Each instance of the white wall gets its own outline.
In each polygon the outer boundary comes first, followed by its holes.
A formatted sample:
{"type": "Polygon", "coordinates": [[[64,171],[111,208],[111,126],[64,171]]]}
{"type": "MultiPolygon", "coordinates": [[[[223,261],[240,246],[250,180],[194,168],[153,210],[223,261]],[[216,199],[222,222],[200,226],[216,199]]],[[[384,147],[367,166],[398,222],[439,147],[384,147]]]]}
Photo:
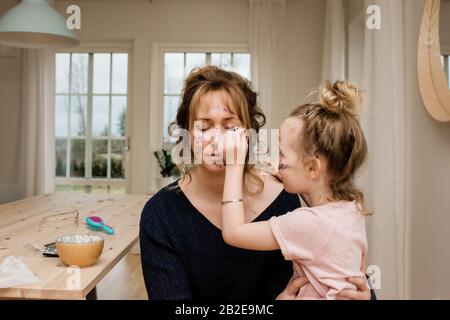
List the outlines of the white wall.
{"type": "Polygon", "coordinates": [[[441,4],[440,25],[440,38],[441,46],[446,47],[447,50],[450,50],[450,2],[442,1],[441,0],[441,4]]]}
{"type": "MultiPolygon", "coordinates": [[[[151,151],[159,147],[150,139],[148,130],[150,119],[154,114],[149,112],[150,105],[151,69],[151,46],[155,43],[203,43],[207,46],[212,43],[227,43],[248,44],[248,0],[154,0],[153,2],[136,0],[120,1],[84,0],[62,0],[56,2],[57,9],[63,13],[69,4],[77,4],[81,7],[82,17],[82,28],[79,33],[82,42],[130,41],[133,46],[132,87],[130,93],[132,97],[130,131],[132,142],[129,187],[128,191],[132,193],[143,193],[154,189],[153,181],[157,172],[151,151]]],[[[286,7],[288,74],[288,104],[287,108],[291,109],[299,104],[320,79],[321,67],[325,0],[287,0],[286,7]]],[[[287,114],[287,110],[279,110],[287,114]]]]}
{"type": "Polygon", "coordinates": [[[419,299],[450,299],[450,279],[448,273],[450,265],[450,251],[448,247],[450,240],[450,123],[438,123],[426,111],[419,94],[417,75],[417,43],[424,0],[409,0],[403,2],[405,6],[404,18],[407,23],[405,30],[405,54],[406,104],[409,109],[407,121],[408,129],[408,159],[410,164],[409,177],[410,181],[409,188],[411,202],[409,215],[410,227],[409,239],[410,243],[410,298],[419,299]]]}
{"type": "MultiPolygon", "coordinates": [[[[20,50],[17,50],[17,55],[10,57],[7,56],[3,57],[0,54],[0,155],[0,203],[13,200],[19,196],[18,173],[17,163],[18,151],[19,124],[21,95],[21,86],[22,68],[20,50]]],[[[16,4],[17,0],[2,0],[0,4],[0,16],[16,4]]]]}
{"type": "Polygon", "coordinates": [[[287,0],[286,5],[286,28],[287,32],[286,39],[287,44],[288,94],[288,107],[289,111],[301,104],[312,89],[318,86],[321,80],[322,60],[322,56],[324,37],[325,16],[326,4],[326,0],[287,0]]]}
{"type": "MultiPolygon", "coordinates": [[[[427,113],[419,92],[417,72],[417,45],[424,0],[409,0],[404,2],[404,33],[405,57],[404,61],[405,79],[405,102],[408,108],[407,117],[407,160],[408,176],[407,195],[409,211],[407,213],[407,267],[404,271],[408,277],[407,286],[407,297],[414,299],[450,299],[450,280],[448,273],[450,262],[450,251],[447,246],[450,242],[450,199],[449,195],[450,185],[450,123],[443,124],[436,121],[427,113]]],[[[357,15],[358,10],[363,9],[357,2],[363,0],[346,0],[347,18],[350,20],[357,15]]],[[[441,35],[443,45],[447,44],[446,39],[450,40],[450,19],[446,19],[441,16],[441,23],[446,29],[441,35]]],[[[449,3],[442,3],[444,9],[450,18],[449,3]]],[[[381,274],[381,284],[383,289],[383,274],[381,274]]],[[[383,291],[379,290],[379,295],[383,295],[383,291]]]]}
{"type": "Polygon", "coordinates": [[[360,0],[344,0],[345,24],[347,32],[346,39],[347,44],[346,53],[346,73],[349,80],[358,83],[363,81],[363,70],[364,48],[365,17],[364,10],[364,3],[360,0]]]}

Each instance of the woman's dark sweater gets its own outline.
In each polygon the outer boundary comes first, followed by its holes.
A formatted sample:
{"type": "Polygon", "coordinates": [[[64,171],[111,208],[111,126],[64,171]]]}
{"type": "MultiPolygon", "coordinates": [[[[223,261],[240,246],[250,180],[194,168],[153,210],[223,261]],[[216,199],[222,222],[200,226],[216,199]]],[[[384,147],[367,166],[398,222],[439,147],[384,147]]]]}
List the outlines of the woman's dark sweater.
{"type": "MultiPolygon", "coordinates": [[[[196,209],[178,186],[176,181],[154,195],[146,204],[142,212],[140,227],[140,242],[143,273],[149,299],[161,299],[228,300],[273,300],[285,287],[293,272],[291,261],[285,261],[280,251],[253,251],[236,248],[228,245],[223,240],[221,231],[196,209]]],[[[300,206],[299,196],[282,191],[276,198],[254,221],[263,221],[294,210],[300,206]]]]}
{"type": "MultiPolygon", "coordinates": [[[[174,182],[154,195],[146,204],[143,209],[140,224],[140,243],[142,268],[149,299],[164,300],[273,300],[283,291],[293,273],[292,261],[285,261],[280,251],[250,251],[229,246],[223,240],[221,231],[196,209],[178,186],[178,182],[174,182]]],[[[254,221],[262,221],[293,211],[300,206],[299,196],[282,191],[276,198],[254,221]]],[[[375,292],[371,290],[372,300],[376,300],[375,292]]]]}

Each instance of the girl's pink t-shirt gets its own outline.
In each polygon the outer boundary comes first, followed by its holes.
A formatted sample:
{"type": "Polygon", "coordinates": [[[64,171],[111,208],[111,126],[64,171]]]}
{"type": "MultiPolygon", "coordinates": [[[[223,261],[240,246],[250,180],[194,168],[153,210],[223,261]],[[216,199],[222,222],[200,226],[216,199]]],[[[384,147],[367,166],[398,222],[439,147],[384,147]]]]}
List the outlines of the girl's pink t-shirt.
{"type": "Polygon", "coordinates": [[[365,277],[361,269],[362,259],[367,253],[367,243],[364,217],[358,208],[356,202],[343,201],[310,208],[300,208],[281,216],[270,218],[269,224],[274,235],[286,260],[293,260],[294,276],[305,275],[310,282],[300,289],[297,299],[341,299],[336,294],[345,289],[356,289],[356,287],[345,280],[350,277],[365,277]]]}

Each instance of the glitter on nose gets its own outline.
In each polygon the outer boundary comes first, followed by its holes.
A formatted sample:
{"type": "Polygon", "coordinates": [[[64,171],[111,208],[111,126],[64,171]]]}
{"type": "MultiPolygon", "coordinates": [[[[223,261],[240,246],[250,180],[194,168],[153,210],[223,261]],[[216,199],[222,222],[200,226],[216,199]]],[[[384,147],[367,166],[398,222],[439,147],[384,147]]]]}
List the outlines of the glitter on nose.
{"type": "Polygon", "coordinates": [[[216,142],[218,142],[220,138],[220,129],[218,128],[216,128],[215,135],[216,142]]]}
{"type": "Polygon", "coordinates": [[[204,142],[205,138],[204,136],[200,134],[196,134],[195,137],[195,143],[196,143],[200,144],[204,142]]]}

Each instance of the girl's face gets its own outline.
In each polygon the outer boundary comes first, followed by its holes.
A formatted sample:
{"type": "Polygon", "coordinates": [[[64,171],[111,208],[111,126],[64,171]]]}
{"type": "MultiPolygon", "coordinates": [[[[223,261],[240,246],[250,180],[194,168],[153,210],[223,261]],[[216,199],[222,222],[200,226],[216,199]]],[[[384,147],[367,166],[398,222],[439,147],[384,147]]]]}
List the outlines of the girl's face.
{"type": "Polygon", "coordinates": [[[224,161],[226,157],[224,153],[224,148],[219,149],[219,141],[226,130],[233,130],[234,128],[243,126],[241,121],[233,111],[234,107],[230,105],[230,100],[225,92],[221,91],[215,91],[208,93],[201,98],[197,111],[194,127],[192,132],[193,138],[192,145],[194,149],[194,154],[196,159],[202,159],[201,166],[211,171],[220,172],[224,172],[225,168],[224,161]]]}
{"type": "Polygon", "coordinates": [[[300,151],[302,147],[299,138],[303,129],[303,121],[296,118],[288,118],[283,123],[280,129],[279,141],[280,157],[280,167],[279,171],[285,190],[290,193],[304,194],[308,194],[314,181],[314,175],[311,171],[311,168],[305,164],[306,158],[300,151]]]}

